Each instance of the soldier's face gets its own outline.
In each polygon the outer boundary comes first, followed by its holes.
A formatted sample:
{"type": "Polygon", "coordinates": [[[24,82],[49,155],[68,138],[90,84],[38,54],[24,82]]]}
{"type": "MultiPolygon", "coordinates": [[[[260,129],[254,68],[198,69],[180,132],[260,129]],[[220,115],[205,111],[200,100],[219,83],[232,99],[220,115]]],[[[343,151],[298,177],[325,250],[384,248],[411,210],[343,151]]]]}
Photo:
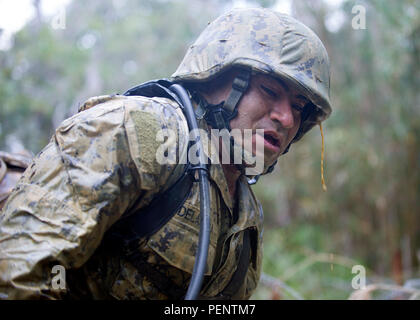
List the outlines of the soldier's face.
{"type": "MultiPolygon", "coordinates": [[[[257,144],[264,145],[264,164],[272,164],[284,151],[295,136],[299,128],[301,119],[301,110],[308,100],[274,78],[266,75],[259,74],[251,77],[250,85],[240,101],[238,108],[238,115],[230,121],[231,129],[252,129],[252,153],[258,156],[258,151],[257,144]],[[264,129],[264,134],[257,133],[256,129],[264,129]]],[[[243,145],[245,149],[250,145],[245,142],[243,145]]]]}

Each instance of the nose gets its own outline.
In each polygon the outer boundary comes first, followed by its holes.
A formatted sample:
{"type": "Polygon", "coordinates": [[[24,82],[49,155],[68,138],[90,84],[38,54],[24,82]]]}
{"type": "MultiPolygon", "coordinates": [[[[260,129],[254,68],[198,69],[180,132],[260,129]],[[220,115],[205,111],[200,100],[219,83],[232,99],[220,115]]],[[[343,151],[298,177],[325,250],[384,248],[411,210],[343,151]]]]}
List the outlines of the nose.
{"type": "Polygon", "coordinates": [[[296,121],[292,105],[290,99],[285,97],[285,98],[275,102],[271,110],[270,117],[271,121],[276,121],[280,123],[284,128],[289,129],[293,128],[295,125],[295,121],[296,121]]]}

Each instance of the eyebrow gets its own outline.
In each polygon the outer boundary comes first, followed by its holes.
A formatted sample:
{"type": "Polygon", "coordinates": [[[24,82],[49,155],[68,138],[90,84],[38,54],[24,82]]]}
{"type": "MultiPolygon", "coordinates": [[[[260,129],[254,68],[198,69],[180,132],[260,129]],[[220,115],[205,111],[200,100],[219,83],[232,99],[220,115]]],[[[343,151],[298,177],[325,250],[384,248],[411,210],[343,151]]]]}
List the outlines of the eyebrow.
{"type": "MultiPolygon", "coordinates": [[[[290,94],[291,94],[291,91],[289,87],[285,82],[285,81],[279,78],[272,77],[276,80],[276,82],[280,84],[285,91],[290,94]]],[[[310,99],[309,99],[305,96],[303,94],[295,92],[297,91],[297,90],[294,92],[298,94],[293,98],[298,99],[304,100],[303,101],[305,105],[309,102],[310,102],[310,99]]]]}
{"type": "MultiPolygon", "coordinates": [[[[283,80],[278,78],[274,78],[290,95],[291,91],[289,87],[283,80]]],[[[310,101],[308,98],[303,95],[299,93],[293,98],[301,99],[304,100],[305,104],[310,101]]]]}
{"type": "Polygon", "coordinates": [[[295,98],[300,99],[307,101],[309,101],[309,99],[303,95],[301,94],[299,94],[295,96],[295,98]]]}

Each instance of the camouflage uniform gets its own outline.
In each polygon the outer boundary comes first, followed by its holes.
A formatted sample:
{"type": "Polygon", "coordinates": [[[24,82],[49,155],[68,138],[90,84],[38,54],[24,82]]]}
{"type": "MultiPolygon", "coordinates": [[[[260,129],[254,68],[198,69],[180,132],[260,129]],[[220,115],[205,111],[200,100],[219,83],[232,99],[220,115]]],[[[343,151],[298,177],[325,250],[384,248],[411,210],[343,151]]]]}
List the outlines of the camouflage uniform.
{"type": "MultiPolygon", "coordinates": [[[[106,232],[140,196],[140,207],[147,205],[155,195],[165,189],[178,165],[162,165],[157,163],[155,155],[160,144],[155,139],[158,130],[164,128],[176,131],[176,143],[179,148],[186,148],[188,133],[186,121],[178,105],[170,99],[115,96],[64,121],[56,131],[50,142],[35,158],[7,202],[0,221],[0,297],[10,299],[78,297],[83,298],[149,299],[180,298],[187,290],[197,248],[199,228],[199,187],[194,185],[191,195],[174,217],[150,238],[139,240],[138,249],[144,261],[169,279],[171,284],[170,293],[162,291],[162,284],[155,283],[125,259],[123,255],[116,255],[100,242],[106,232]],[[68,292],[51,289],[52,267],[58,264],[64,266],[66,270],[68,292]]],[[[236,267],[244,229],[251,228],[253,241],[252,260],[243,286],[234,298],[249,298],[257,284],[261,265],[262,213],[256,200],[244,177],[238,182],[238,195],[236,207],[232,202],[221,166],[211,164],[211,236],[205,282],[201,294],[203,298],[216,296],[228,283],[236,267]]]]}
{"type": "MultiPolygon", "coordinates": [[[[148,299],[182,298],[187,289],[197,249],[199,228],[199,190],[195,184],[181,209],[158,232],[147,238],[139,239],[137,249],[140,261],[137,268],[122,255],[110,250],[103,238],[106,231],[140,199],[139,208],[145,207],[158,194],[172,184],[182,165],[160,165],[156,160],[156,152],[160,144],[154,140],[159,129],[169,129],[176,133],[175,143],[181,155],[187,148],[188,128],[184,116],[176,103],[165,98],[112,96],[93,99],[84,106],[86,110],[65,121],[56,131],[49,144],[36,157],[11,195],[0,218],[0,298],[60,298],[64,297],[87,298],[148,299]],[[52,290],[52,267],[58,263],[67,269],[67,291],[52,290]]],[[[263,9],[245,9],[226,14],[209,25],[188,51],[172,80],[178,82],[206,81],[231,67],[243,67],[281,79],[287,84],[295,87],[314,104],[302,121],[295,142],[316,124],[327,118],[331,111],[329,96],[329,63],[327,53],[321,42],[311,30],[291,17],[263,9]]],[[[204,283],[200,294],[202,298],[223,298],[218,295],[230,282],[238,264],[245,230],[250,230],[251,252],[244,284],[230,298],[245,299],[250,297],[257,285],[261,269],[262,241],[262,210],[243,175],[238,179],[236,203],[232,202],[221,165],[212,164],[210,168],[211,192],[211,237],[204,283]]],[[[206,130],[206,124],[201,120],[200,126],[206,130]]]]}

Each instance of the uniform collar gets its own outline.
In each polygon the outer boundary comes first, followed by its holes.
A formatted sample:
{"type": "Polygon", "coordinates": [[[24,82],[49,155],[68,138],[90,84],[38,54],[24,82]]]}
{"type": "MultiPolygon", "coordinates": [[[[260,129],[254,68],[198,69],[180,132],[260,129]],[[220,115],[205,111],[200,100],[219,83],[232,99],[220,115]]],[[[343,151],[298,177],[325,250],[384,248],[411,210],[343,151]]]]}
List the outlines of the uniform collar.
{"type": "Polygon", "coordinates": [[[232,233],[252,227],[262,228],[263,214],[260,205],[255,196],[250,186],[246,177],[242,175],[239,179],[237,186],[238,201],[237,202],[238,218],[235,224],[232,228],[232,233]]]}
{"type": "MultiPolygon", "coordinates": [[[[242,230],[249,227],[258,225],[262,218],[260,211],[258,208],[258,203],[253,192],[249,186],[247,178],[242,174],[239,178],[236,186],[237,204],[237,208],[233,208],[235,204],[230,194],[226,178],[221,163],[211,163],[209,152],[211,150],[215,150],[212,139],[210,140],[211,147],[208,149],[204,148],[204,152],[208,158],[210,163],[209,170],[210,178],[216,185],[221,195],[224,202],[229,210],[232,217],[233,215],[233,211],[237,209],[238,218],[232,231],[236,230],[242,230]]],[[[205,120],[201,120],[198,124],[200,128],[201,128],[208,132],[207,139],[210,137],[210,130],[205,120]]]]}

